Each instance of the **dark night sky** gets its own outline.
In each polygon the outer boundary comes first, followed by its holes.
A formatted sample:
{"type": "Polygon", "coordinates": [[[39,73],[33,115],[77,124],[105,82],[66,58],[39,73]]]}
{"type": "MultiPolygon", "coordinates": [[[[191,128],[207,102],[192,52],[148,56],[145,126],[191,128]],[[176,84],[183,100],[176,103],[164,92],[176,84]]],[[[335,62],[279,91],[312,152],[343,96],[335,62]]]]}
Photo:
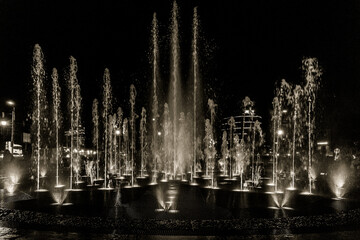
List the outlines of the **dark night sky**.
{"type": "MultiPolygon", "coordinates": [[[[322,117],[324,126],[331,129],[334,142],[359,139],[360,129],[359,123],[360,119],[360,1],[320,1],[308,0],[296,1],[282,0],[265,1],[212,0],[182,1],[178,0],[179,10],[181,41],[181,65],[183,85],[189,80],[191,29],[193,7],[198,6],[201,28],[201,69],[204,98],[212,98],[219,104],[218,118],[239,114],[241,100],[247,95],[256,102],[257,110],[264,118],[266,125],[273,96],[275,82],[284,78],[289,82],[298,83],[302,82],[301,69],[301,61],[304,56],[317,57],[324,71],[321,91],[323,110],[322,117]]],[[[0,111],[9,111],[3,102],[7,99],[14,99],[17,105],[19,120],[23,119],[25,110],[29,105],[31,83],[30,70],[34,44],[39,43],[45,55],[47,75],[54,66],[63,74],[69,63],[69,55],[73,56],[77,59],[79,71],[78,75],[84,100],[83,121],[90,123],[92,99],[100,97],[104,67],[109,67],[117,105],[127,107],[128,103],[130,83],[134,83],[138,90],[137,111],[150,99],[151,79],[149,57],[151,23],[153,12],[157,12],[159,24],[161,69],[161,77],[164,86],[169,80],[169,28],[172,0],[141,1],[137,0],[107,1],[63,1],[0,0],[0,111]]]]}

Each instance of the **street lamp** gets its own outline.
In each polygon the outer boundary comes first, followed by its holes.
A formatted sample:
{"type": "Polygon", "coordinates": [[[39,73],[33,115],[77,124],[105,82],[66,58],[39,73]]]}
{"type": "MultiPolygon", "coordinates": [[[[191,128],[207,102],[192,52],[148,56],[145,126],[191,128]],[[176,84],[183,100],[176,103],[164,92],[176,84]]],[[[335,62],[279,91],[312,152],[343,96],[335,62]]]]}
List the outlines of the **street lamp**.
{"type": "Polygon", "coordinates": [[[15,102],[11,100],[8,100],[6,103],[10,106],[12,106],[12,116],[11,133],[11,154],[13,154],[14,142],[14,130],[15,114],[15,102]]]}

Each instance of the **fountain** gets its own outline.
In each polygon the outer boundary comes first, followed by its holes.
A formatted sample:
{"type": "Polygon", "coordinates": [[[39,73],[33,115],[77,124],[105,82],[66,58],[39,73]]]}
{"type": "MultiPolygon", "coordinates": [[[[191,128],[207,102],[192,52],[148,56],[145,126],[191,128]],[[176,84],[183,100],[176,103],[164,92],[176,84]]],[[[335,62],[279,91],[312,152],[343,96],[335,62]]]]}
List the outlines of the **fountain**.
{"type": "Polygon", "coordinates": [[[205,139],[204,137],[205,149],[204,151],[205,155],[205,169],[206,171],[205,176],[202,177],[205,179],[211,179],[211,187],[214,188],[214,174],[216,150],[215,147],[215,141],[213,135],[213,131],[212,127],[211,122],[208,118],[205,121],[205,139]],[[211,177],[209,174],[209,168],[211,171],[211,177]]]}
{"type": "Polygon", "coordinates": [[[6,190],[9,196],[13,196],[14,195],[17,188],[20,184],[20,180],[22,175],[22,170],[16,163],[12,162],[10,162],[5,166],[6,176],[4,187],[6,190]]]}
{"type": "Polygon", "coordinates": [[[130,119],[131,139],[130,149],[131,151],[131,187],[134,187],[134,170],[135,166],[134,159],[134,154],[136,149],[135,138],[135,119],[137,118],[137,114],[135,112],[135,108],[136,90],[134,85],[131,85],[130,88],[130,100],[131,110],[130,119]]]}
{"type": "Polygon", "coordinates": [[[292,179],[291,184],[289,188],[286,189],[290,190],[295,190],[295,162],[296,144],[296,140],[298,136],[302,133],[299,133],[299,129],[297,127],[297,122],[300,114],[300,105],[299,101],[301,96],[303,93],[301,86],[297,85],[296,85],[292,92],[292,96],[290,96],[290,103],[292,104],[293,110],[293,118],[292,116],[293,123],[293,127],[292,146],[291,145],[292,153],[292,164],[291,177],[292,179]]]}
{"type": "Polygon", "coordinates": [[[164,182],[167,181],[167,174],[170,174],[170,166],[171,164],[169,160],[171,156],[172,152],[172,142],[173,138],[171,136],[172,126],[170,118],[169,108],[167,103],[165,103],[164,106],[163,120],[164,138],[163,142],[164,150],[164,155],[163,160],[164,158],[163,165],[163,177],[162,181],[164,182]]]}
{"type": "Polygon", "coordinates": [[[304,76],[306,81],[306,85],[304,87],[304,92],[308,102],[308,107],[307,111],[308,119],[307,125],[308,125],[308,169],[309,193],[312,194],[312,179],[311,175],[312,163],[312,156],[314,141],[313,137],[314,131],[313,133],[315,122],[315,114],[316,94],[319,87],[319,80],[322,74],[322,71],[318,64],[318,60],[315,58],[304,58],[302,62],[302,69],[304,72],[304,76]]]}
{"type": "Polygon", "coordinates": [[[234,140],[234,154],[236,170],[239,174],[240,178],[240,189],[234,189],[237,191],[248,191],[248,189],[244,189],[243,187],[244,185],[243,180],[243,176],[247,166],[248,166],[250,162],[249,154],[250,153],[246,150],[244,141],[242,138],[241,141],[238,135],[235,135],[234,140]]]}
{"type": "Polygon", "coordinates": [[[152,63],[153,63],[152,67],[153,73],[152,71],[153,83],[153,91],[152,114],[152,148],[153,170],[153,178],[152,183],[156,184],[157,180],[158,168],[158,159],[160,158],[159,137],[159,133],[161,134],[158,129],[159,125],[159,118],[160,116],[158,112],[159,111],[158,100],[158,90],[159,72],[158,65],[159,59],[158,36],[158,25],[157,20],[156,13],[153,14],[152,29],[151,33],[152,35],[152,63]]]}
{"type": "Polygon", "coordinates": [[[194,8],[193,25],[193,30],[192,51],[193,75],[193,165],[193,169],[191,177],[191,181],[192,185],[196,185],[196,183],[194,179],[196,177],[196,173],[197,159],[196,161],[197,153],[197,95],[198,75],[198,70],[199,72],[198,65],[198,26],[199,24],[197,11],[197,7],[194,8]]]}
{"type": "MultiPolygon", "coordinates": [[[[208,99],[208,105],[210,112],[210,119],[209,123],[205,122],[205,143],[206,149],[205,147],[206,163],[205,171],[206,171],[205,177],[209,177],[209,167],[211,168],[212,174],[213,176],[213,172],[215,167],[215,159],[216,153],[215,142],[216,144],[214,133],[214,127],[215,111],[215,107],[218,107],[217,106],[212,99],[208,99]]],[[[213,183],[213,177],[211,177],[213,183]]]]}
{"type": "Polygon", "coordinates": [[[124,156],[125,154],[124,164],[123,169],[124,167],[124,175],[128,175],[128,174],[130,171],[129,154],[129,137],[128,124],[128,120],[126,117],[123,122],[123,126],[122,127],[123,131],[122,135],[123,135],[125,151],[124,156]]]}
{"type": "Polygon", "coordinates": [[[123,111],[121,107],[118,107],[117,113],[118,115],[118,120],[117,124],[118,128],[116,133],[118,136],[118,179],[121,179],[122,174],[121,167],[122,149],[122,144],[121,140],[122,132],[123,116],[123,111]]]}
{"type": "Polygon", "coordinates": [[[104,82],[103,87],[103,120],[105,128],[104,131],[104,141],[105,139],[104,148],[104,183],[103,188],[100,189],[103,190],[111,190],[111,188],[109,188],[107,184],[108,166],[108,157],[109,139],[111,135],[109,131],[109,121],[108,123],[110,113],[112,108],[112,91],[110,81],[110,74],[109,69],[106,68],[104,72],[103,79],[104,82]]]}
{"type": "Polygon", "coordinates": [[[92,139],[93,147],[95,147],[96,151],[96,179],[99,180],[99,139],[99,118],[98,105],[98,101],[96,98],[93,100],[92,111],[92,116],[93,128],[93,137],[92,139]]]}
{"type": "Polygon", "coordinates": [[[233,167],[232,169],[233,161],[232,163],[233,159],[234,147],[233,141],[234,135],[233,137],[233,132],[235,125],[235,121],[234,117],[230,117],[229,121],[228,119],[228,124],[230,128],[229,132],[230,132],[229,138],[230,140],[230,154],[229,161],[230,159],[229,166],[229,179],[232,180],[233,180],[233,167]]]}
{"type": "Polygon", "coordinates": [[[146,111],[144,107],[143,106],[141,114],[140,129],[140,141],[141,159],[140,174],[140,178],[145,178],[145,176],[144,172],[146,171],[145,166],[145,153],[146,141],[145,136],[147,131],[146,130],[146,111]]]}
{"type": "MultiPolygon", "coordinates": [[[[55,189],[50,189],[51,198],[37,195],[31,207],[45,211],[47,207],[55,201],[56,211],[63,213],[62,206],[68,205],[70,201],[74,203],[74,214],[110,216],[119,219],[143,218],[148,219],[168,219],[171,212],[174,219],[195,219],[240,218],[244,216],[268,218],[271,211],[258,211],[271,205],[270,210],[289,210],[296,209],[291,215],[309,214],[318,210],[313,203],[327,204],[323,212],[332,211],[336,212],[336,207],[330,208],[328,196],[317,196],[312,193],[312,184],[317,175],[312,165],[315,123],[315,100],[318,86],[316,81],[321,74],[316,59],[308,59],[303,62],[307,85],[303,88],[298,85],[291,85],[283,80],[277,89],[273,102],[272,123],[272,162],[273,192],[265,192],[263,188],[261,167],[267,165],[265,153],[261,152],[263,137],[261,126],[253,111],[254,103],[249,97],[245,97],[239,106],[243,111],[243,115],[238,117],[230,117],[227,123],[229,132],[223,131],[222,136],[216,136],[217,125],[215,121],[217,106],[212,99],[208,99],[209,116],[201,125],[199,95],[198,16],[197,8],[194,8],[192,31],[191,82],[190,97],[181,94],[180,53],[178,13],[178,6],[174,1],[171,19],[171,42],[170,89],[167,103],[161,102],[159,91],[160,71],[157,16],[154,12],[152,24],[152,78],[151,101],[148,111],[142,106],[138,133],[136,129],[137,109],[135,104],[137,95],[135,85],[130,85],[130,109],[118,107],[113,113],[113,100],[109,69],[105,69],[103,77],[102,122],[99,122],[99,102],[95,98],[92,103],[92,117],[93,129],[91,158],[87,157],[85,162],[82,152],[84,147],[81,137],[82,122],[81,113],[83,100],[81,96],[80,84],[77,78],[77,63],[75,58],[71,57],[67,80],[70,128],[70,150],[65,148],[70,160],[70,171],[62,175],[60,162],[61,152],[61,106],[59,77],[56,69],[52,69],[54,135],[56,142],[56,160],[55,189]],[[311,197],[303,197],[295,190],[295,172],[300,169],[294,161],[301,159],[296,154],[301,155],[301,132],[308,126],[308,178],[311,197]],[[85,170],[87,180],[90,184],[82,188],[82,193],[74,192],[81,182],[81,170],[85,170]],[[61,177],[70,177],[69,191],[65,191],[60,187],[61,177]],[[217,153],[216,144],[221,139],[221,160],[217,153]],[[282,179],[292,182],[287,190],[283,189],[282,179]],[[286,116],[285,111],[291,111],[291,121],[285,124],[286,116]],[[104,183],[99,189],[96,184],[102,174],[104,183]],[[306,111],[306,126],[300,114],[306,111]],[[302,103],[304,95],[308,104],[305,109],[302,103]],[[290,171],[290,179],[280,175],[290,171]],[[246,118],[250,119],[250,125],[245,126],[246,118]],[[283,165],[288,158],[290,167],[283,165]],[[95,191],[94,189],[113,190],[117,191],[95,191]],[[147,112],[150,116],[150,124],[147,120],[147,112]],[[242,124],[234,119],[242,119],[242,124]],[[147,179],[149,174],[149,182],[139,179],[147,179]],[[199,135],[204,130],[204,136],[199,135]],[[186,100],[189,106],[185,107],[186,100]]],[[[43,122],[46,117],[44,109],[46,102],[44,88],[45,72],[42,61],[43,57],[40,46],[36,45],[34,49],[33,77],[34,87],[33,135],[35,140],[33,152],[37,166],[37,191],[41,191],[40,179],[52,170],[39,162],[45,160],[52,150],[46,144],[43,122]]],[[[335,168],[330,176],[332,193],[340,206],[347,200],[347,176],[348,168],[335,168]]],[[[21,174],[12,172],[5,181],[8,194],[15,196],[21,192],[17,189],[21,174]]],[[[53,184],[43,180],[45,186],[53,184]]],[[[335,160],[340,157],[335,154],[335,160]]],[[[296,178],[302,178],[299,173],[296,178]]]]}
{"type": "Polygon", "coordinates": [[[44,189],[40,189],[40,166],[41,152],[43,144],[42,137],[44,133],[45,119],[43,115],[44,108],[47,106],[46,101],[44,98],[45,94],[44,86],[43,82],[45,78],[45,73],[43,61],[44,57],[40,45],[36,44],[33,51],[33,60],[32,73],[31,71],[33,81],[34,91],[34,104],[33,109],[32,120],[33,129],[35,129],[36,134],[34,134],[35,142],[33,152],[35,153],[36,157],[35,161],[37,165],[37,188],[36,190],[40,192],[45,191],[44,189]]]}
{"type": "Polygon", "coordinates": [[[53,95],[52,93],[53,99],[53,120],[55,127],[55,131],[56,151],[56,183],[55,188],[64,187],[64,185],[60,184],[59,183],[59,158],[60,154],[59,147],[59,134],[61,119],[61,111],[60,107],[61,101],[60,95],[61,89],[59,85],[57,69],[53,67],[53,69],[51,77],[53,81],[53,95]]]}
{"type": "Polygon", "coordinates": [[[81,162],[81,154],[80,156],[81,150],[80,134],[81,124],[81,102],[82,100],[80,92],[81,91],[79,83],[75,83],[75,100],[74,98],[75,105],[75,117],[74,115],[76,137],[75,139],[76,143],[76,147],[75,151],[76,155],[74,163],[74,167],[73,167],[75,171],[76,177],[75,185],[78,187],[84,181],[81,181],[79,177],[82,177],[80,176],[81,162]]]}
{"type": "Polygon", "coordinates": [[[221,168],[221,172],[223,172],[223,176],[228,177],[228,163],[229,153],[227,137],[227,132],[225,131],[223,131],[222,139],[221,150],[221,154],[222,158],[219,161],[220,166],[221,168]]]}
{"type": "Polygon", "coordinates": [[[181,105],[180,100],[180,78],[179,61],[180,56],[179,49],[180,49],[179,44],[179,35],[178,12],[178,6],[175,0],[173,3],[173,5],[170,30],[171,28],[171,61],[170,70],[171,74],[170,78],[171,84],[170,96],[170,100],[172,111],[173,123],[172,128],[173,142],[172,140],[173,146],[173,179],[176,179],[176,167],[178,152],[177,138],[178,130],[178,120],[179,110],[178,110],[181,105]]]}

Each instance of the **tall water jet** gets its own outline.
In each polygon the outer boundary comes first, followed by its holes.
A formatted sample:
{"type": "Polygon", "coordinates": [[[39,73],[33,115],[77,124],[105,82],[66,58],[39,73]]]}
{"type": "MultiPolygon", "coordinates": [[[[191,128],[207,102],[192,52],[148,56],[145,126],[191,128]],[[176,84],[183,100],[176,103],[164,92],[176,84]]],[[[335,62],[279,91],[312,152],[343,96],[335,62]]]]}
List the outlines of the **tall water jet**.
{"type": "Polygon", "coordinates": [[[52,94],[53,100],[53,122],[55,127],[55,131],[56,151],[56,186],[60,187],[59,182],[59,158],[60,154],[59,149],[59,131],[61,123],[61,111],[60,107],[61,99],[60,97],[61,89],[59,85],[58,78],[58,73],[56,68],[53,68],[51,77],[53,81],[52,86],[52,90],[53,90],[52,94]]]}
{"type": "Polygon", "coordinates": [[[76,83],[75,88],[75,118],[76,138],[76,149],[75,153],[76,153],[75,163],[75,167],[74,167],[76,175],[76,184],[80,183],[79,179],[81,166],[81,158],[80,154],[81,148],[80,150],[81,144],[80,134],[81,126],[81,101],[82,103],[81,91],[79,83],[76,83]]]}
{"type": "Polygon", "coordinates": [[[115,174],[117,173],[117,167],[116,169],[117,163],[117,152],[118,154],[117,147],[117,122],[118,122],[117,118],[117,114],[115,112],[113,115],[113,123],[112,121],[113,128],[112,137],[113,135],[112,146],[113,155],[112,168],[112,173],[115,174]]]}
{"type": "Polygon", "coordinates": [[[103,114],[104,128],[105,126],[104,133],[104,138],[105,142],[104,149],[104,188],[107,188],[107,170],[108,150],[108,140],[110,135],[108,127],[108,115],[110,114],[112,107],[112,90],[110,80],[110,74],[109,69],[106,68],[104,72],[103,79],[103,114]]]}
{"type": "Polygon", "coordinates": [[[222,167],[222,171],[224,176],[228,176],[228,165],[229,151],[228,147],[227,132],[225,131],[223,131],[222,140],[221,149],[222,157],[221,161],[222,167]]]}
{"type": "Polygon", "coordinates": [[[180,172],[182,181],[187,181],[184,177],[185,172],[186,174],[186,169],[188,165],[187,158],[188,149],[187,144],[188,138],[187,140],[186,122],[186,118],[184,112],[180,112],[179,125],[179,129],[177,142],[177,146],[179,150],[178,153],[176,165],[175,169],[180,172]]]}
{"type": "Polygon", "coordinates": [[[293,110],[293,118],[292,116],[293,123],[293,127],[292,146],[292,164],[291,179],[292,177],[291,185],[291,189],[295,189],[295,158],[296,148],[297,130],[297,123],[298,119],[301,114],[300,110],[300,103],[299,101],[303,91],[301,87],[302,86],[296,85],[292,92],[292,96],[290,98],[290,103],[292,104],[293,110]]]}
{"type": "Polygon", "coordinates": [[[275,183],[274,181],[275,188],[275,192],[278,191],[278,166],[279,160],[280,138],[284,134],[284,130],[282,128],[283,105],[285,101],[285,98],[290,90],[290,86],[283,78],[281,81],[280,87],[276,88],[276,96],[273,101],[273,106],[274,110],[273,115],[273,121],[275,121],[274,129],[275,143],[274,153],[275,165],[275,183]]]}
{"type": "Polygon", "coordinates": [[[137,117],[136,113],[135,112],[135,101],[137,93],[136,92],[135,86],[132,84],[131,83],[130,90],[130,99],[131,113],[130,118],[131,138],[131,143],[130,147],[131,153],[131,186],[134,186],[134,154],[136,149],[135,142],[135,120],[137,117]]]}
{"type": "Polygon", "coordinates": [[[128,120],[126,117],[123,122],[123,123],[122,127],[123,131],[122,135],[123,133],[124,144],[125,149],[124,151],[125,153],[124,166],[126,176],[130,171],[129,156],[129,135],[128,124],[128,120]]]}
{"type": "Polygon", "coordinates": [[[315,114],[316,94],[319,87],[319,80],[322,74],[322,70],[319,66],[317,58],[304,58],[302,62],[302,70],[304,71],[304,75],[306,82],[306,84],[304,88],[304,92],[307,98],[308,104],[307,114],[308,118],[307,124],[308,126],[308,169],[309,189],[309,193],[313,192],[312,191],[312,178],[311,174],[312,168],[312,156],[314,136],[313,131],[315,123],[315,114]]]}
{"type": "Polygon", "coordinates": [[[238,173],[239,173],[240,179],[240,191],[243,191],[243,175],[247,165],[249,164],[249,160],[248,151],[246,151],[245,144],[243,139],[240,140],[239,136],[236,134],[234,138],[234,147],[236,168],[238,173]]]}
{"type": "Polygon", "coordinates": [[[259,174],[257,170],[259,170],[258,162],[258,158],[260,157],[259,155],[255,164],[255,151],[256,147],[260,147],[263,143],[263,133],[261,127],[261,123],[257,120],[256,120],[253,125],[252,130],[253,135],[252,138],[252,181],[254,188],[259,182],[259,178],[260,178],[259,174]],[[258,134],[258,139],[256,142],[256,137],[258,134]],[[257,144],[254,143],[258,142],[257,143],[257,144]]]}
{"type": "Polygon", "coordinates": [[[76,97],[77,77],[76,75],[77,71],[77,63],[75,58],[71,56],[70,56],[69,60],[70,60],[69,74],[68,79],[68,88],[70,92],[69,106],[70,110],[70,178],[69,189],[72,189],[73,173],[73,166],[74,158],[73,160],[74,146],[74,130],[75,124],[76,102],[76,97]]]}
{"type": "Polygon", "coordinates": [[[273,141],[274,139],[273,147],[274,145],[273,156],[273,164],[274,191],[276,192],[278,189],[278,170],[279,142],[279,136],[281,132],[280,128],[281,124],[281,107],[279,102],[278,97],[275,97],[273,101],[273,105],[274,111],[273,115],[274,127],[274,136],[273,141]]]}
{"type": "Polygon", "coordinates": [[[177,144],[178,124],[178,108],[180,103],[179,98],[180,86],[179,88],[180,80],[180,73],[179,66],[180,68],[179,61],[180,57],[179,36],[178,11],[178,6],[175,0],[173,3],[172,15],[171,20],[171,63],[170,70],[171,74],[172,90],[171,100],[173,117],[173,176],[176,180],[176,166],[178,150],[177,144]]]}
{"type": "Polygon", "coordinates": [[[215,116],[215,107],[217,106],[212,99],[208,99],[208,105],[210,113],[210,118],[209,122],[205,121],[205,135],[206,133],[205,140],[206,138],[205,145],[206,165],[205,169],[206,173],[205,177],[206,176],[210,176],[208,175],[209,171],[209,168],[211,168],[212,172],[214,171],[215,163],[216,148],[215,147],[214,126],[215,116]]]}
{"type": "Polygon", "coordinates": [[[232,179],[233,175],[232,163],[233,157],[234,148],[233,143],[233,131],[235,127],[235,120],[233,116],[228,120],[229,129],[230,127],[229,132],[230,132],[229,136],[230,142],[230,147],[229,170],[229,178],[232,179]]]}
{"type": "Polygon", "coordinates": [[[112,174],[116,173],[115,172],[115,165],[114,156],[116,152],[116,131],[115,133],[117,117],[116,114],[109,114],[108,119],[109,127],[108,125],[109,133],[109,172],[112,174]]]}
{"type": "Polygon", "coordinates": [[[122,145],[121,140],[122,132],[124,131],[121,131],[123,122],[123,111],[121,107],[118,107],[117,113],[118,117],[117,120],[118,120],[117,124],[118,128],[118,162],[118,172],[119,178],[122,174],[121,169],[121,159],[122,145]]]}
{"type": "Polygon", "coordinates": [[[158,35],[158,27],[156,13],[153,14],[152,29],[152,59],[153,81],[153,88],[152,111],[152,150],[153,170],[155,178],[156,181],[157,170],[158,166],[159,152],[159,130],[158,132],[159,118],[160,116],[158,112],[158,96],[157,92],[159,77],[159,71],[158,67],[159,61],[158,35]]]}
{"type": "Polygon", "coordinates": [[[40,157],[41,143],[42,145],[41,138],[41,125],[43,117],[41,113],[44,100],[43,98],[45,95],[44,88],[44,84],[43,82],[45,78],[45,73],[43,59],[44,57],[40,45],[36,44],[33,50],[33,62],[31,72],[32,77],[33,81],[34,97],[34,108],[32,116],[33,121],[32,122],[32,128],[36,130],[36,135],[35,148],[33,152],[37,153],[36,154],[37,170],[37,190],[40,190],[40,157]]]}
{"type": "Polygon", "coordinates": [[[95,98],[93,101],[92,109],[92,113],[93,131],[93,136],[92,141],[93,145],[96,149],[96,179],[99,179],[99,117],[98,104],[98,100],[95,98]]]}
{"type": "Polygon", "coordinates": [[[172,126],[170,118],[169,108],[167,103],[164,104],[163,123],[163,129],[164,133],[163,138],[164,145],[163,143],[164,148],[163,167],[164,174],[163,177],[162,181],[167,181],[166,176],[171,172],[170,167],[171,163],[170,160],[173,149],[173,143],[172,145],[173,138],[171,134],[172,128],[172,126]]]}
{"type": "Polygon", "coordinates": [[[199,69],[198,64],[198,28],[199,24],[197,12],[197,7],[194,8],[193,25],[192,53],[193,81],[193,165],[192,169],[193,169],[191,177],[191,182],[194,183],[194,179],[192,178],[196,177],[196,168],[197,162],[196,164],[197,148],[197,96],[198,74],[199,69]]]}
{"type": "Polygon", "coordinates": [[[272,176],[273,180],[272,185],[274,185],[275,186],[277,181],[276,177],[276,173],[277,153],[276,148],[277,150],[277,144],[276,140],[277,132],[276,134],[278,119],[278,108],[279,102],[277,97],[274,97],[273,101],[272,102],[273,107],[272,118],[271,117],[273,130],[272,149],[272,157],[273,167],[272,176]]]}
{"type": "Polygon", "coordinates": [[[210,168],[212,174],[211,177],[211,186],[214,187],[214,177],[215,159],[216,153],[214,136],[213,135],[213,131],[210,119],[206,119],[205,122],[205,136],[204,140],[205,144],[205,151],[204,149],[206,159],[205,163],[206,175],[204,176],[208,177],[209,175],[208,169],[210,168]]]}
{"type": "Polygon", "coordinates": [[[142,178],[144,177],[145,165],[145,150],[146,142],[145,144],[146,130],[146,111],[144,107],[143,106],[141,114],[140,127],[140,142],[141,156],[141,160],[140,177],[142,178]]]}

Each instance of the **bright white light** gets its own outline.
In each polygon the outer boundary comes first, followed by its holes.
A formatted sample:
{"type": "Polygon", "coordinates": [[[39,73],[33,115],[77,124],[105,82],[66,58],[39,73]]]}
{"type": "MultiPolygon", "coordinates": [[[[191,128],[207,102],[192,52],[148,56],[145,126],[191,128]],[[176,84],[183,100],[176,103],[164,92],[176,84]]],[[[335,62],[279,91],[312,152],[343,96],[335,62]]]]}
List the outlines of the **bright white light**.
{"type": "Polygon", "coordinates": [[[284,131],[281,129],[280,128],[277,132],[278,135],[280,136],[284,134],[284,131]]]}
{"type": "Polygon", "coordinates": [[[159,136],[161,136],[161,132],[159,130],[158,135],[159,136]]]}
{"type": "Polygon", "coordinates": [[[11,100],[8,100],[6,103],[11,106],[14,106],[15,104],[15,102],[11,100]]]}
{"type": "Polygon", "coordinates": [[[3,120],[0,122],[1,126],[6,126],[7,125],[7,121],[3,120]]]}
{"type": "Polygon", "coordinates": [[[322,142],[318,142],[317,145],[328,145],[328,142],[326,141],[322,142]]]}
{"type": "Polygon", "coordinates": [[[45,177],[47,172],[46,169],[42,169],[40,172],[41,177],[45,177]]]}
{"type": "Polygon", "coordinates": [[[115,132],[116,135],[120,135],[121,131],[117,129],[115,132]]]}

